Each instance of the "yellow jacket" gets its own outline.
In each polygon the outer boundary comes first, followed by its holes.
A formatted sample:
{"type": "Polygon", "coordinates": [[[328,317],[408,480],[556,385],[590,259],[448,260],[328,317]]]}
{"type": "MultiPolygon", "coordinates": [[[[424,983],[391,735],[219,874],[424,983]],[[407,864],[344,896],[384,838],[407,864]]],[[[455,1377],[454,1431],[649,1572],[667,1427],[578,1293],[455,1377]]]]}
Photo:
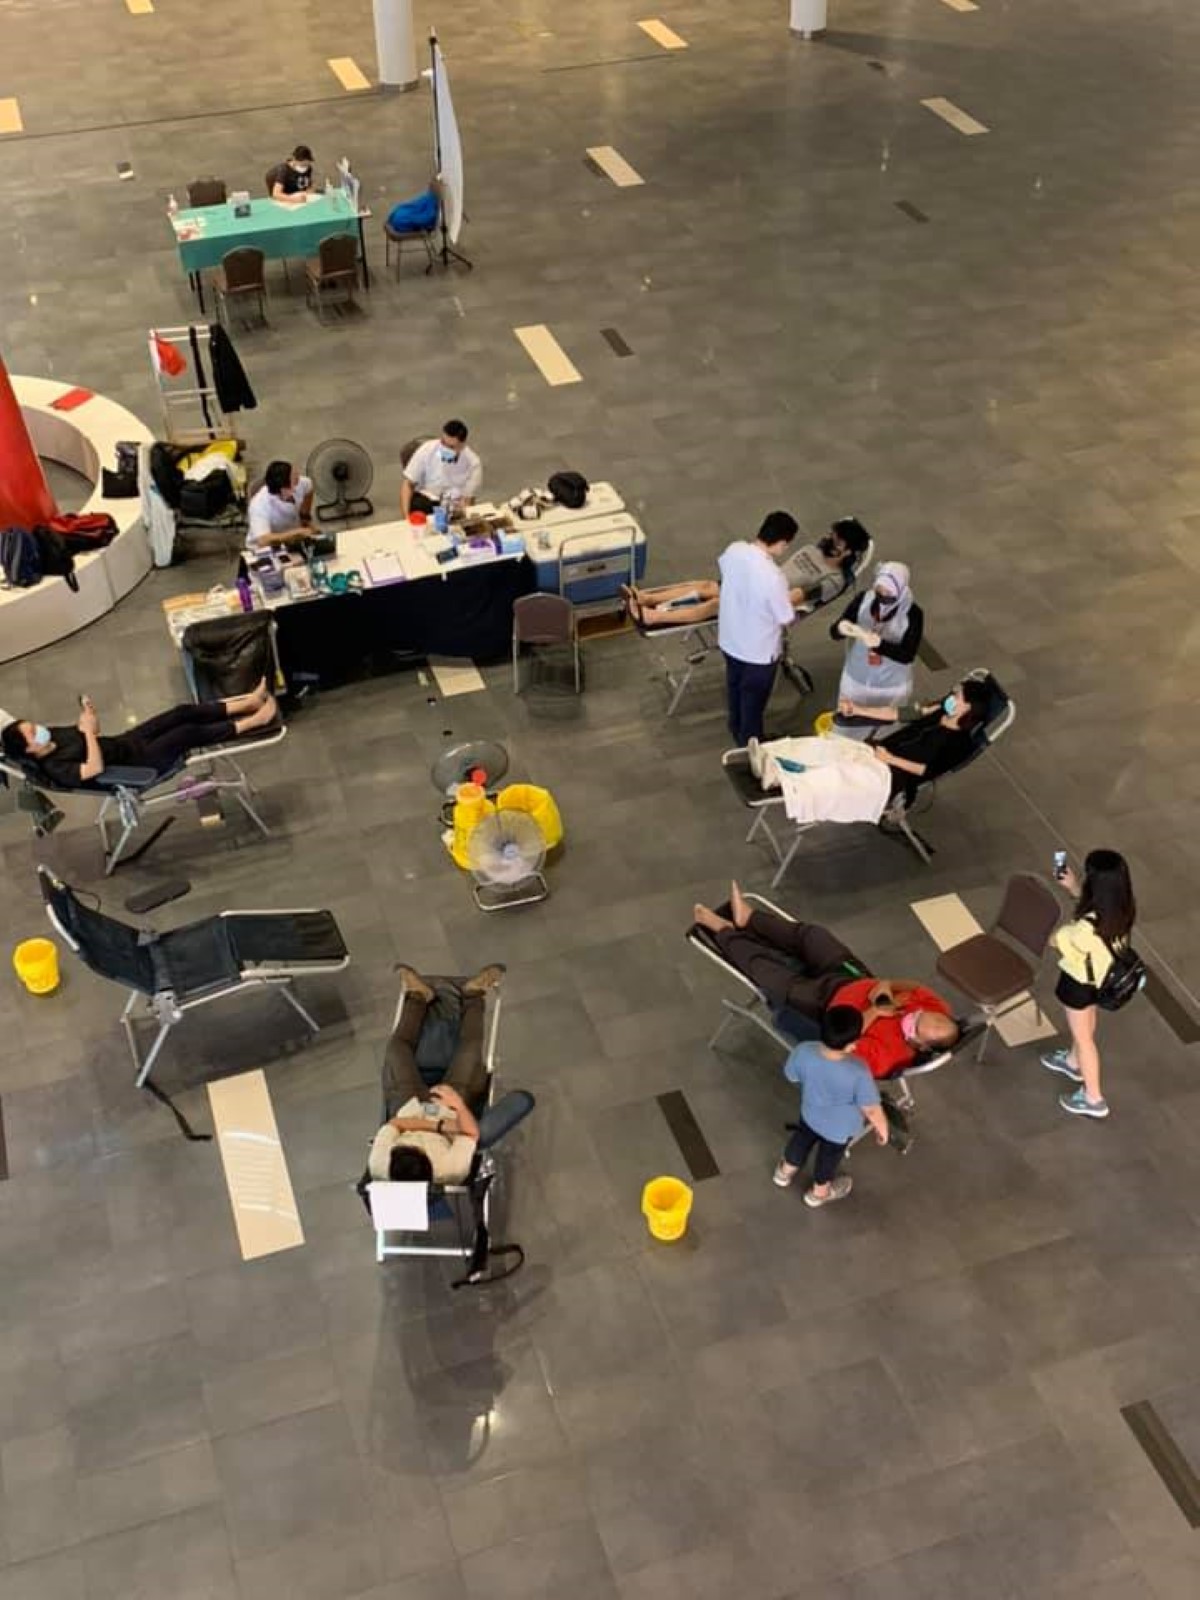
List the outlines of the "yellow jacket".
{"type": "Polygon", "coordinates": [[[1089,917],[1059,925],[1052,936],[1052,942],[1058,951],[1060,968],[1078,982],[1098,986],[1104,981],[1113,960],[1111,951],[1089,917]]]}

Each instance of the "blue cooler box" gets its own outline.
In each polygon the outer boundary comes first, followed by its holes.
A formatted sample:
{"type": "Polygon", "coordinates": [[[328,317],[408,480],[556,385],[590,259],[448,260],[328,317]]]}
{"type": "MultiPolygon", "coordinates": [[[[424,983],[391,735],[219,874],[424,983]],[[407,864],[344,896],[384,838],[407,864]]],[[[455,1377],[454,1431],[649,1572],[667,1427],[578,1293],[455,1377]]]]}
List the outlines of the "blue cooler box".
{"type": "Polygon", "coordinates": [[[645,533],[632,515],[624,512],[608,516],[590,515],[585,511],[570,519],[520,524],[526,551],[535,569],[537,590],[564,594],[577,606],[598,605],[618,600],[622,585],[642,579],[646,570],[647,542],[645,533]]]}

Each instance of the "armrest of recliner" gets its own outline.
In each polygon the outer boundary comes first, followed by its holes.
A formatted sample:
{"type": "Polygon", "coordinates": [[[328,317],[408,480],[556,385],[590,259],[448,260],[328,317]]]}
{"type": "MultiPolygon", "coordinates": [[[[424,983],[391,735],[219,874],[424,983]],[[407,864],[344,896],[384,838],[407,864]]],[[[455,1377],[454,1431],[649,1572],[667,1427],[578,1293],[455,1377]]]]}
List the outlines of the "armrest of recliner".
{"type": "Polygon", "coordinates": [[[486,1150],[494,1147],[501,1141],[532,1112],[536,1103],[535,1098],[530,1092],[523,1090],[512,1090],[503,1095],[483,1113],[479,1120],[479,1149],[486,1150]]]}
{"type": "Polygon", "coordinates": [[[141,791],[151,787],[166,775],[148,767],[136,767],[106,766],[102,772],[89,781],[94,787],[107,790],[126,788],[141,791]]]}

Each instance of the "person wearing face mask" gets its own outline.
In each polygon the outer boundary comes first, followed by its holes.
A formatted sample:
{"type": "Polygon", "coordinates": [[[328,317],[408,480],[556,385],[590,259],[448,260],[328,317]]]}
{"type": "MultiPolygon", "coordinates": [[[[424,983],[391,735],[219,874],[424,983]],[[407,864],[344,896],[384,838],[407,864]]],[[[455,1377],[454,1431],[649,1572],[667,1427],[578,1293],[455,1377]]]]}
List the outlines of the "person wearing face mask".
{"type": "Polygon", "coordinates": [[[877,821],[899,796],[910,798],[920,783],[933,781],[965,762],[975,749],[975,732],[986,716],[995,686],[987,680],[966,679],[932,708],[865,707],[844,699],[838,705],[873,728],[888,721],[898,726],[869,744],[838,736],[786,738],[762,743],[752,739],[746,748],[750,769],[765,791],[780,789],[788,818],[797,823],[877,821]]]}
{"type": "Polygon", "coordinates": [[[289,204],[304,204],[312,190],[314,161],[311,148],[304,144],[298,144],[294,149],[291,156],[271,169],[268,175],[268,185],[271,198],[289,204]]]}
{"type": "Polygon", "coordinates": [[[310,520],[314,488],[312,480],[297,473],[289,461],[277,460],[268,464],[262,485],[251,498],[248,507],[247,548],[258,551],[273,544],[284,544],[313,536],[310,520]]]}
{"type": "MultiPolygon", "coordinates": [[[[879,564],[871,590],[853,598],[831,630],[831,638],[848,642],[838,693],[839,699],[853,701],[859,706],[890,707],[912,700],[913,664],[923,636],[924,618],[922,609],[912,597],[909,568],[898,561],[879,564]]],[[[860,736],[852,729],[841,729],[853,736],[860,736]]]]}
{"type": "Polygon", "coordinates": [[[736,883],[732,884],[728,917],[700,904],[693,908],[694,921],[711,935],[722,955],[767,997],[771,1005],[817,1023],[832,1006],[849,1006],[861,1014],[862,1030],[852,1050],[876,1079],[886,1078],[912,1064],[919,1053],[953,1047],[961,1032],[947,1001],[931,989],[911,980],[874,978],[864,963],[830,930],[749,906],[736,883]]]}
{"type": "Polygon", "coordinates": [[[476,452],[467,446],[468,428],[462,420],[452,419],[444,424],[439,438],[425,441],[414,451],[405,468],[401,489],[401,512],[406,519],[413,510],[432,514],[448,494],[455,509],[466,509],[478,495],[482,477],[482,462],[476,452]]]}
{"type": "Polygon", "coordinates": [[[277,703],[263,679],[252,693],[214,702],[178,705],[115,736],[102,735],[95,707],[86,696],[81,699],[81,710],[75,726],[47,726],[19,718],[7,724],[0,733],[0,745],[11,760],[36,762],[50,784],[63,789],[74,788],[100,775],[108,767],[138,767],[166,773],[191,751],[227,742],[276,722],[279,714],[277,703]]]}

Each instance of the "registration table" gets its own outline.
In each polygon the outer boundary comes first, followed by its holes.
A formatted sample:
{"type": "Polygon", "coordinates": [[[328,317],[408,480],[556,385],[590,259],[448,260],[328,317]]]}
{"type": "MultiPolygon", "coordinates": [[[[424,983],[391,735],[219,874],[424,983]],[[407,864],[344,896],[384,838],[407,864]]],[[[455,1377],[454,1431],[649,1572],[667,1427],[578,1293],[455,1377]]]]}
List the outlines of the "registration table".
{"type": "Polygon", "coordinates": [[[236,216],[233,202],[178,211],[172,220],[180,262],[194,287],[204,310],[202,273],[219,267],[225,255],[235,248],[252,247],[261,250],[267,259],[293,259],[314,257],[322,240],[341,232],[358,232],[365,287],[370,288],[363,223],[369,212],[354,209],[341,187],[332,192],[315,195],[303,204],[290,204],[265,197],[249,200],[249,215],[236,216]]]}
{"type": "MultiPolygon", "coordinates": [[[[353,678],[370,658],[437,655],[486,661],[504,658],[511,647],[513,601],[534,589],[534,574],[521,540],[509,554],[467,552],[441,564],[434,553],[449,541],[417,531],[407,521],[348,528],[337,534],[337,555],[324,563],[330,580],[342,576],[357,585],[345,594],[322,590],[310,598],[296,599],[288,594],[265,596],[256,588],[256,608],[266,606],[276,617],[281,668],[289,683],[308,676],[327,684],[353,678]]],[[[214,597],[184,596],[163,605],[167,621],[177,642],[188,623],[237,608],[236,594],[214,597]]]]}

